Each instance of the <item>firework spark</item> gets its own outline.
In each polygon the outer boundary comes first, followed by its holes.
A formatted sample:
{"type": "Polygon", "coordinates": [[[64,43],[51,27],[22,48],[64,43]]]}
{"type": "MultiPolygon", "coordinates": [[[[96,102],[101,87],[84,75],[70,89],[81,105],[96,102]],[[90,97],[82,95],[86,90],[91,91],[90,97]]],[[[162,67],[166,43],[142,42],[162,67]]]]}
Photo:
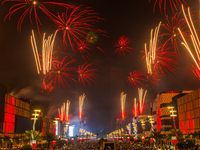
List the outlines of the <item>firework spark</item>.
{"type": "MultiPolygon", "coordinates": [[[[55,39],[57,32],[57,30],[53,36],[53,34],[46,39],[45,38],[46,33],[43,34],[42,51],[42,59],[43,73],[44,75],[50,71],[51,69],[52,58],[53,50],[55,39]]],[[[31,43],[33,51],[36,64],[38,74],[40,74],[40,72],[42,69],[41,64],[39,58],[38,50],[35,37],[34,32],[32,29],[31,43]]]]}
{"type": "Polygon", "coordinates": [[[126,113],[125,110],[125,105],[126,97],[126,93],[125,95],[123,91],[120,96],[121,106],[121,117],[123,121],[125,118],[126,113]]]}
{"type": "Polygon", "coordinates": [[[94,69],[90,69],[88,68],[92,66],[92,63],[89,64],[85,63],[83,65],[79,66],[77,71],[78,75],[79,82],[80,82],[81,84],[82,82],[85,87],[87,82],[90,86],[90,81],[96,82],[92,79],[95,79],[97,75],[98,74],[96,74],[93,72],[98,70],[94,69]]]}
{"type": "MultiPolygon", "coordinates": [[[[169,1],[171,8],[171,9],[173,13],[174,14],[176,10],[177,12],[179,7],[180,9],[181,4],[184,4],[188,6],[188,4],[184,1],[186,0],[155,0],[153,11],[155,11],[155,7],[158,1],[160,10],[161,14],[162,12],[162,5],[164,1],[164,11],[166,16],[167,2],[168,1],[169,1]],[[174,10],[175,8],[175,11],[174,10]]],[[[150,0],[149,1],[150,3],[150,0]]]]}
{"type": "Polygon", "coordinates": [[[148,73],[149,74],[151,75],[153,71],[152,70],[152,65],[154,64],[156,55],[156,49],[157,45],[158,33],[160,28],[161,22],[160,22],[158,26],[158,28],[157,26],[154,32],[154,36],[153,34],[153,30],[152,28],[151,33],[149,47],[149,51],[147,50],[147,46],[145,42],[145,50],[146,62],[148,73]]]}
{"type": "Polygon", "coordinates": [[[61,105],[61,110],[59,107],[58,112],[59,120],[62,121],[67,121],[68,123],[69,119],[69,112],[70,102],[68,99],[66,103],[67,104],[63,103],[62,107],[61,105]]]}
{"type": "Polygon", "coordinates": [[[79,118],[81,121],[83,114],[83,106],[84,100],[86,96],[85,93],[83,95],[79,96],[79,118]]]}
{"type": "MultiPolygon", "coordinates": [[[[68,8],[66,9],[66,13],[62,13],[61,16],[58,12],[58,16],[57,19],[54,20],[55,24],[58,26],[58,30],[63,32],[63,45],[70,45],[74,53],[75,53],[75,51],[73,43],[77,43],[82,41],[86,39],[86,35],[87,36],[89,31],[93,31],[93,32],[105,34],[105,32],[99,29],[94,29],[94,24],[100,20],[102,20],[102,18],[99,18],[97,13],[94,13],[93,10],[91,10],[87,8],[83,10],[82,11],[79,5],[78,7],[72,8],[68,8]]],[[[97,47],[99,50],[103,51],[101,48],[97,47]]]]}
{"type": "Polygon", "coordinates": [[[85,40],[77,43],[78,50],[82,55],[82,56],[85,61],[89,60],[90,60],[89,57],[90,56],[91,56],[89,52],[88,53],[89,48],[87,43],[85,40]],[[84,56],[85,53],[86,56],[84,56]],[[87,57],[87,60],[86,59],[87,57]]]}
{"type": "Polygon", "coordinates": [[[137,71],[130,72],[130,76],[128,76],[127,82],[129,82],[129,86],[130,84],[133,88],[134,86],[137,87],[139,86],[136,84],[141,84],[142,85],[144,84],[140,82],[140,80],[147,81],[144,79],[140,77],[146,75],[139,70],[137,71]]]}
{"type": "Polygon", "coordinates": [[[133,115],[133,117],[138,117],[139,113],[138,108],[138,103],[136,103],[136,97],[134,100],[134,105],[132,109],[133,115]]]}
{"type": "Polygon", "coordinates": [[[121,36],[118,41],[119,42],[115,43],[115,47],[117,47],[117,50],[116,48],[115,53],[119,54],[118,55],[118,56],[122,53],[125,57],[125,53],[127,53],[125,52],[132,53],[129,51],[134,49],[128,46],[130,43],[131,42],[128,37],[122,36],[121,36]]]}
{"type": "Polygon", "coordinates": [[[39,33],[40,35],[39,25],[43,25],[42,24],[38,16],[37,12],[38,8],[40,10],[52,20],[54,20],[54,14],[53,14],[49,11],[45,5],[49,5],[47,4],[53,5],[51,4],[64,7],[72,7],[72,5],[64,4],[65,3],[49,2],[39,2],[36,0],[5,0],[1,3],[4,4],[6,2],[17,2],[17,4],[14,4],[9,10],[9,12],[4,19],[4,22],[8,17],[10,21],[10,19],[13,14],[14,13],[19,10],[24,10],[24,11],[20,17],[18,21],[17,28],[18,32],[22,33],[21,32],[21,27],[25,17],[29,14],[30,23],[33,24],[32,18],[32,14],[34,15],[36,24],[39,33]]]}
{"type": "Polygon", "coordinates": [[[190,38],[191,38],[194,49],[195,49],[196,57],[195,57],[193,53],[184,36],[182,33],[180,28],[178,28],[179,32],[180,33],[183,40],[184,41],[180,44],[183,44],[185,48],[186,48],[193,60],[195,64],[196,69],[200,70],[200,67],[198,62],[200,62],[200,41],[197,33],[196,30],[195,26],[194,26],[190,11],[190,9],[188,6],[188,13],[189,19],[188,19],[183,6],[182,4],[182,10],[186,21],[190,31],[190,35],[191,33],[190,38]]]}
{"type": "Polygon", "coordinates": [[[138,108],[139,106],[139,110],[140,114],[142,114],[144,110],[145,104],[144,104],[147,91],[147,89],[144,93],[144,90],[142,88],[138,88],[139,102],[138,106],[139,104],[138,108]]]}
{"type": "Polygon", "coordinates": [[[72,58],[69,62],[67,59],[68,59],[68,55],[67,55],[60,61],[56,59],[55,58],[52,62],[52,68],[48,74],[46,74],[43,80],[44,85],[50,85],[54,88],[56,88],[56,83],[58,82],[60,90],[62,91],[61,88],[62,85],[66,90],[67,88],[66,86],[70,87],[68,83],[68,81],[72,81],[77,82],[76,80],[76,76],[71,73],[74,72],[78,69],[74,67],[67,67],[72,63],[76,61],[76,60],[72,58]]]}

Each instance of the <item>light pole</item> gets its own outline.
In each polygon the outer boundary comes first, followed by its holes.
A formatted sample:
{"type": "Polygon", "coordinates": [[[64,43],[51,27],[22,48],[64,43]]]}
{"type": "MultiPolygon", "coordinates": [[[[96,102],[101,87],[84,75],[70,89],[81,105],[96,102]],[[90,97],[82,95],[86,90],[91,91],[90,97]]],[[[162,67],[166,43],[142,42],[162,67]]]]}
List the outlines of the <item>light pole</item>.
{"type": "Polygon", "coordinates": [[[31,143],[35,143],[37,141],[34,141],[34,136],[35,128],[36,120],[38,120],[37,116],[39,116],[39,112],[41,112],[41,110],[34,110],[34,114],[32,114],[33,118],[30,119],[33,120],[33,125],[32,138],[31,143]]]}
{"type": "Polygon", "coordinates": [[[175,111],[173,106],[171,106],[167,108],[170,109],[170,117],[174,118],[173,119],[173,123],[175,131],[175,134],[178,139],[178,136],[176,132],[175,118],[174,117],[178,116],[174,113],[177,111],[175,111]]]}

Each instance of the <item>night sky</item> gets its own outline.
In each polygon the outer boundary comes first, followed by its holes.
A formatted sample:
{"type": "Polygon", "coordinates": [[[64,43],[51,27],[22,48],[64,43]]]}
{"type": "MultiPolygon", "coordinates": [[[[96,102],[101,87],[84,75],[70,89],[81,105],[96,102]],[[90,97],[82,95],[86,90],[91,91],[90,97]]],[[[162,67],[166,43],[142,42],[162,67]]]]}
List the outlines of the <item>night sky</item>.
{"type": "MultiPolygon", "coordinates": [[[[149,42],[151,29],[154,29],[160,22],[167,23],[164,14],[161,14],[157,3],[155,11],[153,14],[154,0],[149,3],[148,0],[125,0],[121,1],[105,0],[69,0],[67,4],[73,4],[77,6],[82,5],[82,8],[89,7],[99,14],[99,17],[106,19],[95,24],[95,27],[106,31],[109,38],[104,36],[99,35],[99,40],[94,44],[104,50],[105,54],[99,50],[94,46],[89,47],[91,56],[89,62],[93,63],[93,68],[97,69],[96,73],[99,76],[95,80],[96,83],[91,82],[85,86],[77,82],[69,82],[71,89],[67,89],[62,88],[62,93],[58,87],[48,94],[41,94],[42,88],[41,89],[43,75],[38,75],[30,41],[31,30],[34,29],[39,50],[41,54],[41,42],[34,20],[32,26],[27,15],[22,24],[22,30],[21,35],[17,30],[17,22],[23,12],[21,11],[14,13],[10,20],[8,18],[4,23],[4,18],[14,2],[7,2],[0,6],[0,83],[7,86],[9,94],[13,95],[14,97],[31,99],[34,106],[38,105],[47,116],[56,117],[57,113],[57,109],[61,107],[62,103],[70,100],[71,104],[70,108],[71,120],[78,122],[78,97],[84,93],[87,95],[83,107],[83,118],[87,120],[87,130],[95,133],[99,133],[101,129],[104,129],[102,135],[111,132],[115,129],[114,125],[115,119],[120,118],[120,93],[124,91],[127,95],[126,102],[126,107],[127,117],[131,117],[134,97],[138,99],[138,89],[130,86],[126,81],[129,74],[135,70],[140,70],[146,73],[145,60],[141,58],[145,55],[140,51],[144,51],[144,44],[149,42]],[[131,54],[127,53],[125,56],[114,53],[116,47],[113,47],[121,36],[126,36],[131,40],[130,47],[134,49],[131,54]],[[40,103],[45,103],[46,107],[39,106],[40,103]]],[[[159,81],[159,85],[153,88],[146,83],[142,86],[138,86],[148,91],[145,103],[146,107],[144,114],[150,114],[149,103],[156,98],[157,94],[163,91],[169,91],[194,90],[199,88],[199,79],[193,74],[191,70],[193,62],[185,48],[179,44],[180,53],[182,58],[178,60],[178,64],[175,73],[171,73],[171,76],[166,73],[166,77],[164,77],[159,81]]],[[[74,54],[70,46],[64,50],[60,44],[63,34],[59,33],[56,38],[54,51],[58,51],[57,47],[60,46],[61,50],[58,54],[60,58],[69,55],[78,60],[73,64],[77,66],[84,63],[84,61],[79,53],[74,54]]],[[[42,12],[38,10],[38,15],[42,23],[40,27],[41,35],[45,32],[49,35],[55,32],[56,28],[55,24],[42,12]]],[[[198,11],[199,4],[198,0],[186,0],[192,11],[198,11]]],[[[50,7],[54,13],[58,11],[62,13],[64,9],[59,9],[56,7],[50,7]]],[[[172,18],[171,8],[167,5],[167,14],[172,18]]],[[[162,26],[158,34],[166,32],[162,26]]],[[[59,2],[67,2],[64,0],[59,0],[59,2]]],[[[196,27],[200,27],[197,22],[196,27]]],[[[160,44],[164,43],[161,40],[160,44]]]]}

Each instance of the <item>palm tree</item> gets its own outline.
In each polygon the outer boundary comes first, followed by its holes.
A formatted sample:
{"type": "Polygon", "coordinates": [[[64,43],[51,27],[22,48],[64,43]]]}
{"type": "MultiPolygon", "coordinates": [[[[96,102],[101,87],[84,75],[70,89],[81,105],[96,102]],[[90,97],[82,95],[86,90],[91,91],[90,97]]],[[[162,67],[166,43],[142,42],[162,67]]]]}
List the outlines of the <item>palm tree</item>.
{"type": "Polygon", "coordinates": [[[160,131],[159,132],[157,131],[153,131],[151,135],[150,134],[150,138],[154,138],[156,141],[156,148],[162,140],[164,136],[163,137],[163,133],[162,135],[160,131]]]}
{"type": "Polygon", "coordinates": [[[42,133],[38,132],[40,131],[34,131],[33,133],[33,130],[28,130],[24,132],[26,133],[25,134],[24,141],[26,142],[30,142],[31,140],[42,141],[43,137],[42,138],[42,133]],[[32,137],[33,134],[33,139],[32,137]]]}
{"type": "Polygon", "coordinates": [[[48,149],[50,145],[50,142],[54,140],[55,138],[55,133],[45,133],[44,138],[44,139],[48,141],[48,149]]]}

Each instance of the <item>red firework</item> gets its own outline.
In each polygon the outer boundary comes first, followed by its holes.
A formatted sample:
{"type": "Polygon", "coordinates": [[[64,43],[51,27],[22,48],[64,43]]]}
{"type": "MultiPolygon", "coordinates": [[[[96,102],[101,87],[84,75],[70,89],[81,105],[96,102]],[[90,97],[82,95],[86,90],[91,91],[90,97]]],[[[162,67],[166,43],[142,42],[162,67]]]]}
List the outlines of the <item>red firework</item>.
{"type": "Polygon", "coordinates": [[[136,71],[136,70],[132,72],[130,72],[130,76],[128,76],[127,82],[129,82],[129,86],[130,84],[133,88],[134,86],[138,88],[138,85],[136,84],[140,84],[142,85],[144,84],[140,82],[140,80],[147,81],[144,79],[140,77],[146,75],[140,71],[142,70],[140,70],[136,71]]]}
{"type": "Polygon", "coordinates": [[[122,120],[124,120],[125,119],[126,111],[121,111],[120,115],[121,115],[122,120]]]}
{"type": "Polygon", "coordinates": [[[144,111],[145,105],[144,103],[140,103],[139,101],[138,106],[139,112],[141,115],[144,111]]]}
{"type": "MultiPolygon", "coordinates": [[[[95,32],[104,34],[105,32],[99,29],[95,29],[94,26],[94,24],[100,20],[102,20],[102,18],[99,18],[97,13],[94,13],[93,10],[91,10],[87,8],[83,10],[82,11],[79,5],[78,7],[72,8],[68,8],[66,9],[66,13],[62,13],[61,16],[58,12],[58,16],[57,19],[54,20],[55,23],[58,27],[58,32],[60,29],[63,33],[63,44],[67,46],[69,42],[69,44],[71,47],[74,53],[75,53],[75,51],[73,43],[77,43],[82,41],[85,40],[87,35],[89,31],[93,31],[95,32]],[[68,43],[67,41],[68,39],[68,43]]],[[[104,51],[98,47],[97,48],[102,51],[104,51]]]]}
{"type": "Polygon", "coordinates": [[[51,87],[51,91],[54,88],[56,88],[56,84],[58,84],[61,91],[61,86],[63,86],[66,90],[67,88],[66,86],[70,87],[68,83],[68,81],[75,81],[76,83],[76,76],[70,73],[77,71],[76,70],[78,69],[74,67],[69,67],[67,66],[76,61],[77,60],[73,59],[69,61],[67,60],[68,56],[68,55],[61,60],[63,61],[53,60],[52,63],[52,68],[50,72],[44,77],[43,81],[44,87],[49,86],[51,87]]]}
{"type": "Polygon", "coordinates": [[[55,15],[53,14],[49,11],[45,5],[47,4],[51,4],[60,6],[65,7],[70,7],[71,5],[66,4],[62,3],[52,2],[39,2],[36,0],[5,0],[1,3],[3,4],[3,3],[12,1],[13,2],[17,2],[17,4],[14,4],[9,10],[9,12],[4,19],[4,22],[8,16],[9,20],[13,14],[14,13],[19,10],[21,10],[23,9],[24,11],[18,21],[17,28],[17,29],[21,34],[21,27],[24,19],[28,14],[30,21],[30,23],[33,24],[32,17],[32,13],[35,17],[35,19],[36,25],[38,29],[39,34],[40,34],[39,25],[43,25],[42,24],[38,16],[37,11],[38,9],[42,11],[44,13],[52,20],[54,20],[53,16],[55,15]]]}
{"type": "MultiPolygon", "coordinates": [[[[169,16],[166,16],[167,22],[165,25],[164,22],[161,26],[165,28],[168,31],[164,33],[160,36],[162,37],[165,36],[169,36],[169,37],[163,45],[164,48],[165,46],[169,44],[167,43],[171,41],[171,45],[172,44],[175,51],[177,55],[177,56],[181,56],[180,55],[177,42],[178,40],[181,44],[182,40],[180,39],[182,39],[180,33],[179,34],[178,29],[179,27],[182,32],[183,36],[188,40],[190,39],[190,32],[187,27],[189,26],[187,24],[185,18],[180,19],[180,14],[181,16],[182,12],[183,11],[177,12],[171,19],[171,23],[170,21],[168,17],[169,16]]],[[[199,21],[197,20],[193,21],[195,22],[199,21]]],[[[193,16],[196,14],[191,15],[193,16]]]]}
{"type": "Polygon", "coordinates": [[[84,86],[86,86],[85,82],[87,82],[90,86],[90,82],[88,81],[91,81],[96,82],[92,79],[95,79],[97,75],[98,74],[96,74],[93,72],[98,70],[94,69],[90,69],[88,68],[92,66],[92,63],[89,64],[85,63],[83,65],[79,66],[77,71],[78,73],[78,78],[80,83],[82,82],[84,86]]]}
{"type": "Polygon", "coordinates": [[[86,61],[86,58],[89,60],[89,58],[88,55],[91,56],[90,53],[88,51],[89,49],[88,45],[86,41],[82,41],[77,43],[78,50],[81,53],[84,60],[86,61]],[[86,56],[83,55],[86,54],[86,56]],[[85,57],[86,57],[86,58],[85,57]]]}
{"type": "MultiPolygon", "coordinates": [[[[162,4],[164,1],[164,11],[166,16],[167,2],[168,1],[169,1],[173,14],[174,14],[174,8],[177,12],[179,7],[180,8],[181,8],[181,4],[185,4],[187,7],[188,5],[185,1],[185,0],[155,0],[153,11],[155,11],[155,7],[158,1],[160,10],[161,14],[162,12],[162,4]]],[[[150,3],[150,0],[149,1],[150,3]]]]}
{"type": "Polygon", "coordinates": [[[138,107],[135,107],[135,105],[132,109],[133,117],[138,117],[139,115],[138,107]]]}
{"type": "Polygon", "coordinates": [[[170,75],[171,75],[170,72],[175,72],[176,68],[176,66],[178,63],[176,59],[175,58],[176,54],[177,53],[169,51],[174,47],[165,47],[165,49],[162,49],[162,46],[161,46],[156,49],[156,55],[153,67],[153,75],[154,73],[157,74],[159,76],[165,76],[165,72],[166,72],[170,75]]]}
{"type": "Polygon", "coordinates": [[[133,48],[127,46],[131,43],[129,42],[131,42],[128,37],[122,36],[121,36],[118,41],[119,42],[115,43],[115,45],[113,46],[118,47],[115,51],[115,53],[119,54],[118,55],[118,56],[122,53],[125,57],[125,54],[126,52],[131,53],[130,50],[133,50],[133,48]]]}

